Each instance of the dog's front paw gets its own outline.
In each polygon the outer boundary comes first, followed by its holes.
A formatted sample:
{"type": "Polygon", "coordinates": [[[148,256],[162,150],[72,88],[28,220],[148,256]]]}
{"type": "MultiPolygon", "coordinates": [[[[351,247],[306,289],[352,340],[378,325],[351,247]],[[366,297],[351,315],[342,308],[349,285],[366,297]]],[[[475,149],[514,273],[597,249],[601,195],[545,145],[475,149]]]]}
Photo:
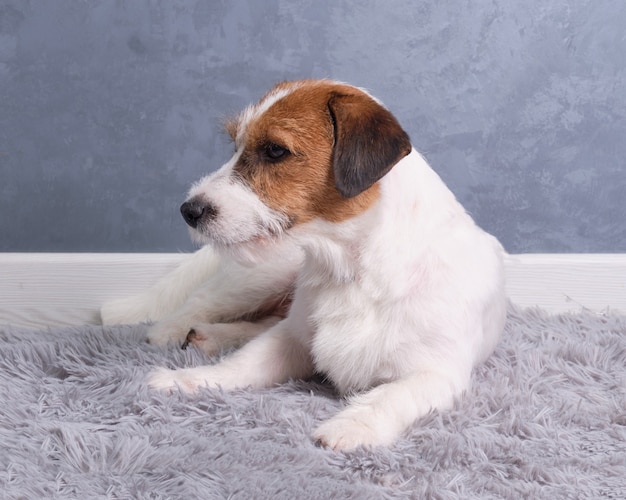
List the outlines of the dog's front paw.
{"type": "Polygon", "coordinates": [[[341,414],[325,422],[317,428],[313,435],[314,441],[320,445],[338,451],[344,451],[351,450],[360,446],[374,446],[380,444],[378,437],[373,429],[362,422],[356,419],[345,417],[341,414]]]}
{"type": "Polygon", "coordinates": [[[160,368],[151,372],[148,377],[147,383],[150,388],[153,389],[171,393],[177,389],[187,393],[193,393],[203,384],[196,379],[189,369],[184,369],[172,370],[164,368],[160,368]]]}
{"type": "Polygon", "coordinates": [[[147,381],[148,388],[159,390],[170,393],[177,388],[178,378],[175,370],[171,370],[164,368],[154,369],[148,376],[147,381]]]}

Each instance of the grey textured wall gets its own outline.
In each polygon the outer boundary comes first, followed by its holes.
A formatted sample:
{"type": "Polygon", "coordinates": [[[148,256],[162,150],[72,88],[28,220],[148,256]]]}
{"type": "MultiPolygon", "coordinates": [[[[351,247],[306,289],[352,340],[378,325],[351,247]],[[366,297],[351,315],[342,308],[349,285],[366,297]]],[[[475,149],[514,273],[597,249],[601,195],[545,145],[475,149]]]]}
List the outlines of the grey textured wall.
{"type": "Polygon", "coordinates": [[[218,122],[258,97],[278,80],[306,77],[333,77],[368,88],[396,114],[418,147],[483,227],[497,235],[511,252],[626,252],[626,2],[587,0],[466,1],[442,0],[321,1],[259,0],[130,1],[0,0],[0,251],[172,251],[193,249],[177,209],[190,183],[223,163],[232,150],[218,122]]]}

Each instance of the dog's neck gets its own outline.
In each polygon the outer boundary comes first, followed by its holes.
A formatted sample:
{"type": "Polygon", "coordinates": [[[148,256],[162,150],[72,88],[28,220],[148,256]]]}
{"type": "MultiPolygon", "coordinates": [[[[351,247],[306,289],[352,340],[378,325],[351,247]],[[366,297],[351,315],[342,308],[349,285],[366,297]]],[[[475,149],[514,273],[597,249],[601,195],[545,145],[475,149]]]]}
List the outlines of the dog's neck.
{"type": "MultiPolygon", "coordinates": [[[[392,269],[403,268],[396,264],[406,258],[414,263],[416,254],[420,254],[420,241],[428,242],[455,217],[468,217],[440,178],[428,165],[416,150],[397,163],[380,182],[380,199],[364,213],[340,223],[333,223],[319,219],[314,220],[292,231],[292,236],[305,253],[305,262],[300,279],[310,284],[348,283],[360,279],[363,258],[369,261],[364,265],[368,270],[379,269],[383,274],[392,260],[392,269]],[[381,229],[374,232],[370,231],[373,226],[381,229]]],[[[410,267],[412,263],[407,260],[406,266],[410,267]]]]}

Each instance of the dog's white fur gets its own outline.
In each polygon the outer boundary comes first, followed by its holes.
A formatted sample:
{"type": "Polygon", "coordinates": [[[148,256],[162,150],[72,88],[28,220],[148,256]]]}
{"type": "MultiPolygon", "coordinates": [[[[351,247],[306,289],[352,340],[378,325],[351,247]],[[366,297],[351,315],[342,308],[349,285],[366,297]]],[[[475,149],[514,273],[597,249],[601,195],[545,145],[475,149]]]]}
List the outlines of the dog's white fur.
{"type": "Polygon", "coordinates": [[[503,251],[497,240],[477,227],[436,173],[414,148],[376,182],[379,195],[362,213],[336,221],[320,216],[288,228],[288,214],[268,205],[252,186],[232,174],[248,144],[248,130],[280,101],[295,92],[307,92],[309,86],[326,85],[344,90],[345,86],[331,82],[304,82],[280,85],[256,106],[248,108],[240,117],[234,138],[237,150],[230,162],[192,187],[190,199],[208,199],[218,210],[210,225],[194,231],[228,252],[217,252],[207,245],[145,295],[106,305],[101,312],[104,323],[157,320],[148,333],[151,343],[183,342],[191,328],[196,332],[188,340],[211,355],[225,347],[245,345],[216,365],[174,370],[159,369],[150,376],[149,385],[156,389],[194,391],[201,386],[242,387],[266,387],[321,372],[349,399],[345,409],[314,431],[314,439],[333,449],[349,449],[361,445],[386,445],[392,443],[411,423],[431,410],[448,408],[469,386],[471,370],[493,352],[503,330],[506,307],[503,277],[503,251]],[[293,302],[285,318],[280,312],[280,302],[294,287],[293,302]]]}

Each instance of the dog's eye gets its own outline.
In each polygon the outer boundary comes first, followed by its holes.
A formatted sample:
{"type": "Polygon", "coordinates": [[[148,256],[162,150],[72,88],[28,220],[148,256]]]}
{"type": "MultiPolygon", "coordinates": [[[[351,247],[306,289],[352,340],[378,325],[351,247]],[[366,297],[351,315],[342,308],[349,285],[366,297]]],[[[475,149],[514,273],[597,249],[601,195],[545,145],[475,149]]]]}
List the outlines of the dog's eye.
{"type": "Polygon", "coordinates": [[[278,160],[285,157],[290,152],[285,148],[279,145],[271,143],[267,145],[265,149],[265,153],[269,160],[278,160]]]}

